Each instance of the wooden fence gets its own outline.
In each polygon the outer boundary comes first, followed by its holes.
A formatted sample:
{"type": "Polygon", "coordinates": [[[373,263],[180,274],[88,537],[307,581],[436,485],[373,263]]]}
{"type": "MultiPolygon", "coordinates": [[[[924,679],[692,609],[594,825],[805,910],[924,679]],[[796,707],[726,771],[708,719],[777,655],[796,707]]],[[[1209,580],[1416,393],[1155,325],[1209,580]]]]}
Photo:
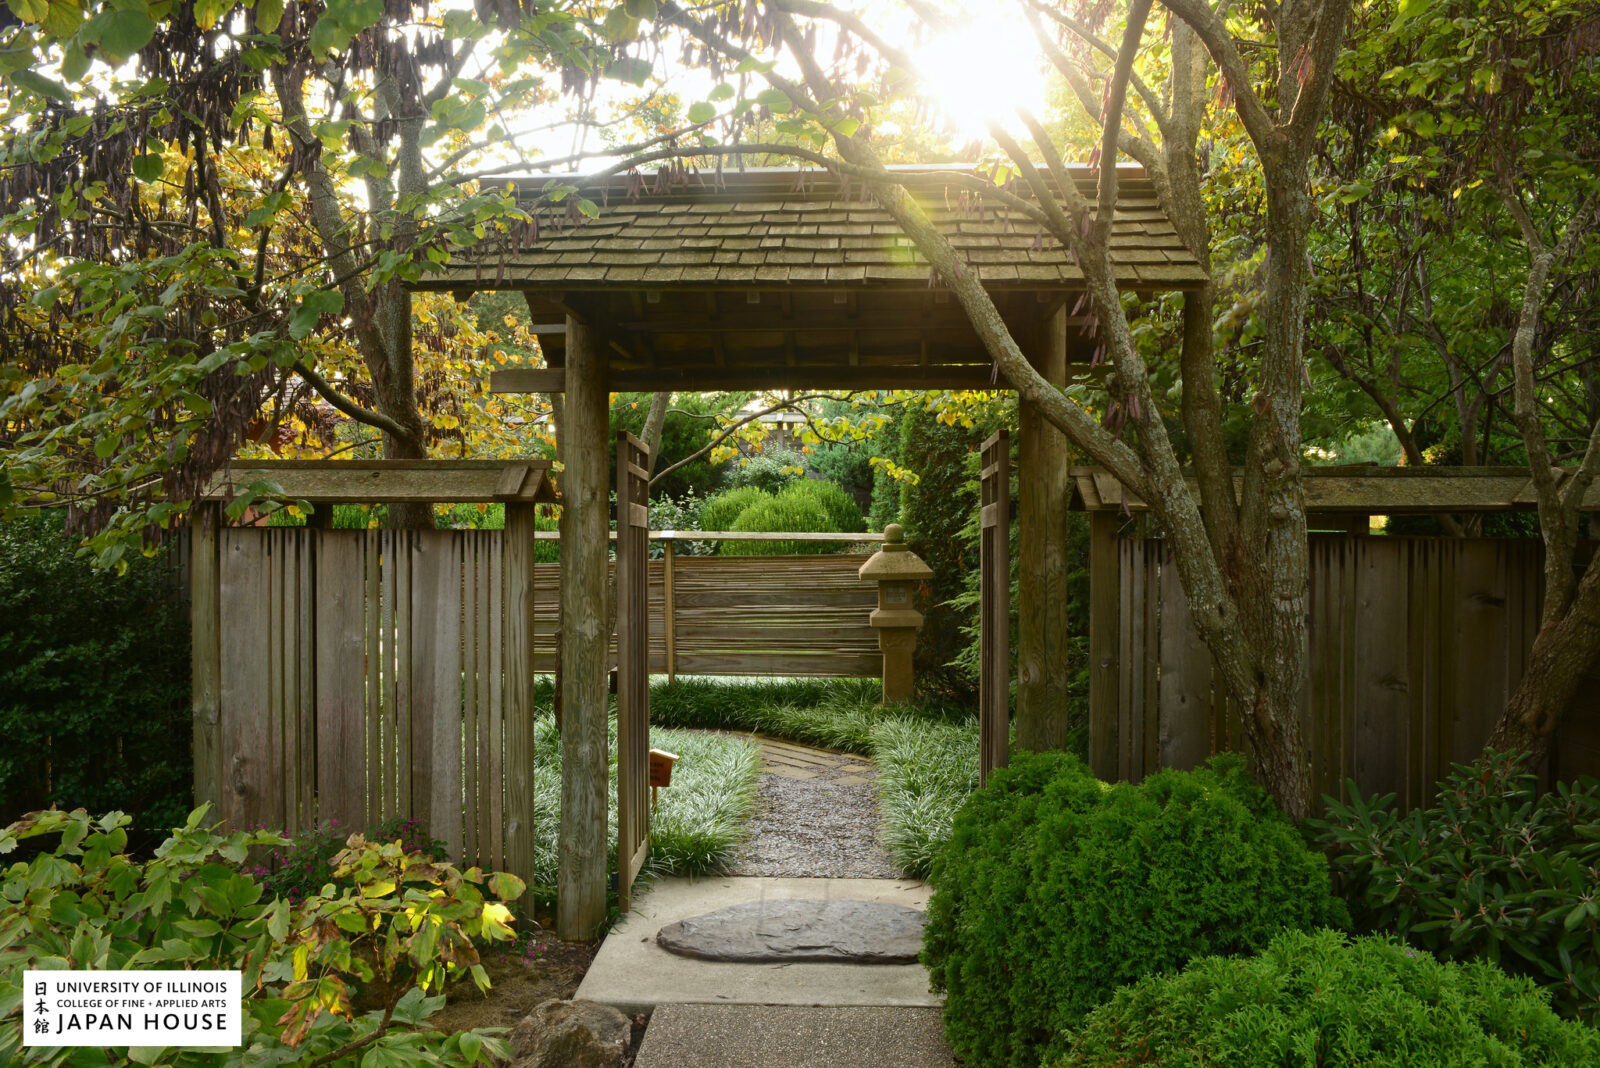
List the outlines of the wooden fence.
{"type": "MultiPolygon", "coordinates": [[[[878,677],[881,671],[881,653],[868,616],[877,605],[876,584],[860,581],[857,572],[868,556],[856,553],[771,556],[686,556],[669,551],[663,558],[649,561],[649,665],[653,674],[704,675],[878,677]]],[[[558,564],[539,564],[535,570],[535,667],[540,673],[554,670],[560,569],[558,564]]]]}
{"type": "Polygon", "coordinates": [[[391,818],[415,818],[469,863],[532,876],[532,667],[525,652],[531,645],[532,509],[509,537],[504,531],[336,531],[302,528],[197,529],[191,591],[197,726],[196,794],[213,800],[229,824],[303,830],[334,819],[355,830],[391,818]]]}
{"type": "MultiPolygon", "coordinates": [[[[1431,802],[1434,784],[1452,765],[1475,757],[1520,677],[1538,626],[1541,554],[1536,540],[1312,536],[1310,554],[1309,681],[1303,714],[1316,791],[1343,797],[1350,778],[1366,793],[1395,791],[1407,808],[1431,802]]],[[[1192,767],[1220,750],[1239,747],[1238,718],[1191,623],[1179,579],[1160,538],[1117,539],[1115,597],[1098,592],[1090,662],[1104,670],[1091,702],[1091,745],[1101,776],[1137,780],[1159,767],[1192,767]]],[[[1585,690],[1556,747],[1553,774],[1600,773],[1600,686],[1599,682],[1585,690]]]]}

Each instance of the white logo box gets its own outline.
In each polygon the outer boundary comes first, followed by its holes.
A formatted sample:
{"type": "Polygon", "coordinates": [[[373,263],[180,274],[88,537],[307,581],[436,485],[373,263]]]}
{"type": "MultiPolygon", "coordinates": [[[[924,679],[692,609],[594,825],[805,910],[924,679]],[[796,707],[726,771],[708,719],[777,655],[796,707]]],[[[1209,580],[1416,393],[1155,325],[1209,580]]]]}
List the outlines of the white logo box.
{"type": "Polygon", "coordinates": [[[241,971],[132,970],[114,971],[47,971],[25,971],[24,1000],[24,1045],[52,1047],[77,1046],[235,1047],[241,1044],[241,971]]]}

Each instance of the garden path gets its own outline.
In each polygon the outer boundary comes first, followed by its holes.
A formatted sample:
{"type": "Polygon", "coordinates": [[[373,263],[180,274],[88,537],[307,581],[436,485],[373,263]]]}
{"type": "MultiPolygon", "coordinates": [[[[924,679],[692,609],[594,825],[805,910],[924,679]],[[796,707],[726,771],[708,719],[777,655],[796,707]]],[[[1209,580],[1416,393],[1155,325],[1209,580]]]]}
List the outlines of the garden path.
{"type": "Polygon", "coordinates": [[[880,824],[875,787],[876,769],[866,756],[824,750],[756,735],[762,749],[763,767],[755,809],[747,825],[747,836],[725,865],[725,873],[737,876],[894,879],[901,875],[879,842],[880,824]]]}

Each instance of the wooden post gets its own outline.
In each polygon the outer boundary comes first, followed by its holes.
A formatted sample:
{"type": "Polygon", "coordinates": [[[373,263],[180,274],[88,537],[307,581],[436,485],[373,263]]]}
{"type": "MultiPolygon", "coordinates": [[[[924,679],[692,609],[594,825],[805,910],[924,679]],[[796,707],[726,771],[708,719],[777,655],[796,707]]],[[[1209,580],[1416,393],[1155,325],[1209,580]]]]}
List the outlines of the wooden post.
{"type": "Polygon", "coordinates": [[[194,804],[220,805],[220,715],[221,664],[220,655],[220,564],[218,544],[223,512],[217,504],[196,504],[191,513],[190,550],[191,695],[194,804]]]}
{"type": "MultiPolygon", "coordinates": [[[[1066,513],[1069,459],[1066,438],[1026,400],[1019,408],[1019,517],[1020,521],[1016,739],[1018,747],[1025,750],[1065,749],[1067,743],[1068,705],[1066,513]]],[[[1065,384],[1067,332],[1065,307],[1060,308],[1043,325],[1032,362],[1051,384],[1065,384]]]]}
{"type": "Polygon", "coordinates": [[[675,556],[674,539],[667,537],[664,541],[663,596],[663,622],[665,641],[665,651],[666,671],[669,685],[676,681],[675,605],[674,592],[674,562],[675,556]]]}
{"type": "Polygon", "coordinates": [[[504,811],[505,869],[532,885],[534,870],[534,656],[534,594],[535,504],[507,503],[505,510],[505,540],[504,573],[505,588],[504,811]]]}
{"type": "Polygon", "coordinates": [[[1102,780],[1113,781],[1118,777],[1118,741],[1116,734],[1118,719],[1118,645],[1120,582],[1118,561],[1117,513],[1109,511],[1092,511],[1090,517],[1090,688],[1089,760],[1091,771],[1102,780]]]}
{"type": "Polygon", "coordinates": [[[565,940],[589,939],[606,916],[608,753],[607,629],[609,400],[602,340],[588,324],[569,314],[566,341],[566,398],[563,416],[561,550],[563,573],[560,597],[563,722],[561,727],[562,783],[557,900],[557,936],[565,940]]]}

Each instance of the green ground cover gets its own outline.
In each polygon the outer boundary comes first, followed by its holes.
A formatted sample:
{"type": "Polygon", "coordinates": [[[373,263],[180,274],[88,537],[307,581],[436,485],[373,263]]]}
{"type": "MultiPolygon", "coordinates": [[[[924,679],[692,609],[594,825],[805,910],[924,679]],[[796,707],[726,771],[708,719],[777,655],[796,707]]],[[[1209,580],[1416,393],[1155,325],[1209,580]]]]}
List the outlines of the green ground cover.
{"type": "MultiPolygon", "coordinates": [[[[759,747],[740,737],[652,727],[649,744],[681,755],[670,789],[660,791],[659,806],[651,822],[652,843],[643,877],[705,873],[733,847],[752,808],[760,765],[759,747]]],[[[552,713],[538,716],[535,727],[535,853],[534,880],[530,890],[535,904],[549,908],[554,902],[559,851],[561,759],[559,734],[552,713]]],[[[610,872],[616,872],[614,849],[617,817],[614,788],[608,791],[608,835],[614,854],[607,859],[610,872]]],[[[610,722],[611,784],[615,783],[616,722],[610,722]]]]}
{"type": "Polygon", "coordinates": [[[938,847],[949,837],[953,816],[978,783],[978,723],[971,711],[953,704],[911,702],[888,709],[879,706],[880,684],[872,679],[825,680],[817,679],[753,680],[684,679],[651,687],[651,719],[656,724],[704,729],[753,731],[788,740],[859,753],[872,758],[878,767],[878,788],[885,844],[893,861],[910,877],[926,877],[938,847]]]}

